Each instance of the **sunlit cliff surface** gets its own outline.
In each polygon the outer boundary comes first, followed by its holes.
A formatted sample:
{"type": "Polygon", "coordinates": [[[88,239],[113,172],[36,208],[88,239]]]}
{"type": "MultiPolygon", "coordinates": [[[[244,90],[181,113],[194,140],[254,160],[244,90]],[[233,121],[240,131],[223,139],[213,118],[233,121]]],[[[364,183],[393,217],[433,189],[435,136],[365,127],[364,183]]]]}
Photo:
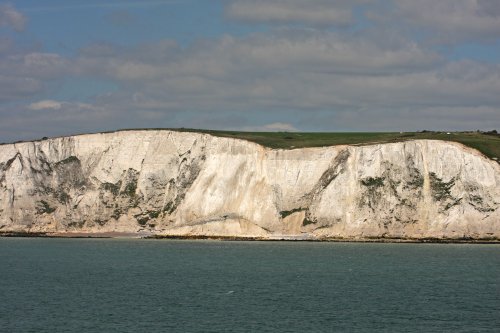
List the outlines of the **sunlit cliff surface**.
{"type": "Polygon", "coordinates": [[[244,140],[216,137],[206,134],[165,131],[128,131],[102,134],[93,134],[4,145],[0,146],[0,231],[62,233],[84,232],[88,233],[115,232],[162,235],[256,237],[267,238],[412,238],[500,238],[500,165],[472,149],[459,144],[441,141],[418,140],[398,143],[281,150],[270,149],[244,140]]]}

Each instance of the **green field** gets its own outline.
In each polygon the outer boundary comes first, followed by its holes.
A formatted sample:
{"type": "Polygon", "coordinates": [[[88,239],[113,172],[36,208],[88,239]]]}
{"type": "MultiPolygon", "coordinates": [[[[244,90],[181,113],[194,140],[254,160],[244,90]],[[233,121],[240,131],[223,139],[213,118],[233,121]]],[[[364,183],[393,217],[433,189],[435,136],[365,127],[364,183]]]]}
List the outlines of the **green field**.
{"type": "MultiPolygon", "coordinates": [[[[489,158],[494,159],[500,162],[500,134],[495,133],[475,132],[441,132],[433,131],[411,132],[405,132],[401,133],[397,132],[256,132],[226,131],[195,129],[190,129],[182,128],[178,129],[160,128],[149,128],[145,129],[123,129],[118,131],[149,130],[167,130],[185,132],[206,133],[214,136],[241,139],[253,142],[267,147],[281,149],[291,149],[309,147],[317,147],[339,145],[366,145],[378,143],[388,143],[426,139],[458,142],[470,147],[475,148],[489,158]]],[[[101,132],[102,133],[112,133],[117,131],[101,132]]],[[[48,139],[47,137],[40,140],[48,139]]]]}
{"type": "Polygon", "coordinates": [[[458,142],[470,147],[477,149],[489,158],[500,158],[500,135],[496,134],[487,134],[479,132],[449,132],[450,134],[443,132],[407,132],[403,133],[363,132],[346,133],[332,132],[328,133],[312,132],[308,133],[292,132],[249,132],[227,131],[200,130],[190,129],[177,129],[178,131],[199,132],[221,137],[228,137],[242,139],[254,142],[270,148],[290,149],[308,147],[316,147],[349,144],[350,145],[364,145],[378,143],[384,143],[399,142],[420,139],[428,139],[458,142]]]}

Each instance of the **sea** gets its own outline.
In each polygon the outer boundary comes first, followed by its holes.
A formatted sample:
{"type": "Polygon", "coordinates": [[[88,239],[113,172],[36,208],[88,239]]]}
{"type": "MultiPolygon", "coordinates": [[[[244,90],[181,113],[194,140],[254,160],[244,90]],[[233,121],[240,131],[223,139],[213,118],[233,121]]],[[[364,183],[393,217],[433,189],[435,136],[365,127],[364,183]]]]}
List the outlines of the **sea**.
{"type": "Polygon", "coordinates": [[[0,332],[296,332],[500,332],[500,245],[458,244],[413,244],[247,241],[113,239],[0,238],[0,332]]]}

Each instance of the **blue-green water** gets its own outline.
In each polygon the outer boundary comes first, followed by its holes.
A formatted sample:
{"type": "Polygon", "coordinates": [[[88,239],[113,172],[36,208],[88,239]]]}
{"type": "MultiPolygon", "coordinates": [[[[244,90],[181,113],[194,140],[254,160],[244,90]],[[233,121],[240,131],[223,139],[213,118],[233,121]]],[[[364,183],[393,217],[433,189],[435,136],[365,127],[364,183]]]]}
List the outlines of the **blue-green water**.
{"type": "Polygon", "coordinates": [[[95,239],[16,239],[2,238],[0,242],[0,332],[410,332],[500,332],[500,245],[312,243],[292,242],[245,242],[95,239]]]}

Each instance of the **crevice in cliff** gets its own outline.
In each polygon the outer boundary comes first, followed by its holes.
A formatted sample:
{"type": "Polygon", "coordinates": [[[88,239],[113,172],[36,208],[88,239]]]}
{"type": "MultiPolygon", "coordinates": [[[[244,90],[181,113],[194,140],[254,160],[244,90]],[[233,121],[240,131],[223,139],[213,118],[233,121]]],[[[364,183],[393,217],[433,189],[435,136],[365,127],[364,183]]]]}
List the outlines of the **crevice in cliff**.
{"type": "Polygon", "coordinates": [[[455,186],[455,182],[458,176],[452,178],[447,182],[444,181],[433,172],[429,172],[429,177],[431,193],[433,200],[439,204],[439,209],[442,213],[447,211],[453,207],[459,205],[463,198],[458,198],[453,196],[451,192],[452,188],[455,186]]]}
{"type": "Polygon", "coordinates": [[[17,152],[14,157],[6,161],[2,168],[2,172],[3,170],[4,172],[10,169],[10,168],[16,159],[19,160],[21,167],[21,174],[25,166],[24,165],[22,155],[18,152],[17,152]]]}
{"type": "Polygon", "coordinates": [[[32,177],[35,185],[33,193],[36,199],[35,214],[38,215],[53,214],[62,204],[62,213],[66,212],[66,217],[71,221],[74,217],[73,210],[77,208],[78,203],[70,206],[73,197],[82,195],[89,187],[87,179],[83,173],[80,160],[75,156],[70,156],[59,161],[50,163],[44,153],[40,151],[36,155],[36,159],[29,160],[32,177]]]}
{"type": "Polygon", "coordinates": [[[346,167],[346,163],[350,155],[349,150],[345,149],[338,154],[333,160],[329,167],[326,169],[320,178],[311,191],[303,196],[302,198],[305,204],[306,209],[308,209],[312,202],[319,197],[321,193],[325,190],[332,181],[345,171],[346,167]]]}
{"type": "Polygon", "coordinates": [[[116,183],[104,182],[99,185],[99,201],[102,206],[102,214],[105,218],[93,222],[103,225],[112,218],[118,220],[122,214],[126,214],[129,209],[137,207],[140,205],[142,197],[137,191],[139,172],[132,168],[128,168],[130,169],[124,170],[120,178],[116,183]]]}
{"type": "Polygon", "coordinates": [[[164,201],[161,208],[161,212],[169,215],[173,214],[184,199],[186,194],[199,175],[201,171],[203,163],[206,159],[204,148],[202,148],[200,157],[196,158],[191,157],[191,150],[188,150],[184,153],[179,155],[180,162],[178,167],[177,178],[171,178],[168,182],[165,191],[164,201]]]}
{"type": "Polygon", "coordinates": [[[31,159],[27,160],[29,161],[31,171],[36,174],[46,175],[50,175],[53,171],[51,164],[48,160],[48,159],[44,152],[40,150],[37,150],[35,154],[36,158],[36,159],[32,161],[31,159]]]}
{"type": "Polygon", "coordinates": [[[360,206],[368,206],[374,213],[377,208],[385,190],[384,187],[384,181],[385,177],[368,177],[359,181],[365,188],[361,197],[360,206]]]}
{"type": "Polygon", "coordinates": [[[201,168],[197,161],[190,161],[186,158],[183,158],[179,166],[178,178],[174,179],[171,179],[169,183],[174,190],[175,193],[173,198],[165,204],[164,211],[168,214],[172,214],[177,208],[179,204],[183,201],[185,196],[187,192],[198,176],[201,171],[201,168]]]}
{"type": "Polygon", "coordinates": [[[148,180],[152,186],[159,189],[163,185],[163,199],[159,205],[156,197],[152,197],[148,202],[144,201],[139,206],[141,212],[134,215],[139,225],[144,226],[154,227],[158,224],[154,221],[162,220],[166,216],[172,215],[177,209],[184,199],[186,194],[193,184],[201,171],[202,165],[206,158],[204,152],[204,147],[201,150],[201,156],[193,157],[193,152],[189,149],[183,153],[178,152],[178,158],[177,177],[171,178],[167,181],[149,177],[148,180]]]}
{"type": "Polygon", "coordinates": [[[70,202],[72,197],[70,193],[82,193],[90,186],[85,175],[83,173],[81,161],[75,156],[70,156],[57,162],[52,165],[53,175],[57,184],[53,191],[54,191],[54,197],[56,197],[58,201],[65,204],[70,202]]]}
{"type": "Polygon", "coordinates": [[[492,213],[498,209],[498,203],[494,200],[477,186],[473,184],[465,184],[464,187],[467,193],[467,203],[473,207],[477,211],[481,213],[492,213]]]}
{"type": "Polygon", "coordinates": [[[329,167],[325,171],[322,175],[319,180],[310,192],[304,196],[305,201],[310,205],[312,201],[316,199],[328,186],[335,179],[342,173],[346,170],[346,163],[350,155],[349,149],[345,149],[340,152],[334,159],[329,167]]]}
{"type": "Polygon", "coordinates": [[[310,210],[312,203],[318,199],[323,191],[341,174],[346,171],[346,164],[350,155],[349,149],[344,149],[335,157],[328,168],[323,173],[311,191],[304,195],[301,199],[302,203],[301,206],[292,208],[289,210],[282,210],[279,212],[281,220],[282,220],[288,216],[298,212],[305,212],[304,218],[302,222],[302,226],[306,226],[312,224],[316,224],[318,221],[313,215],[310,210]]]}
{"type": "Polygon", "coordinates": [[[304,218],[302,222],[302,226],[304,226],[304,227],[311,224],[316,224],[318,222],[317,219],[313,218],[309,210],[307,210],[304,218]]]}
{"type": "Polygon", "coordinates": [[[44,200],[41,200],[37,202],[37,207],[36,207],[38,215],[39,214],[49,214],[53,213],[56,209],[55,207],[49,206],[51,205],[44,200]]]}
{"type": "Polygon", "coordinates": [[[306,208],[298,207],[300,208],[296,208],[286,211],[280,211],[279,214],[282,219],[293,214],[297,212],[305,211],[308,209],[306,208]]]}
{"type": "Polygon", "coordinates": [[[406,225],[418,222],[417,216],[417,202],[421,199],[423,187],[424,178],[411,160],[411,156],[406,156],[406,165],[402,167],[387,161],[381,162],[382,171],[379,176],[366,177],[359,180],[360,188],[360,192],[358,204],[358,208],[368,207],[373,215],[375,220],[380,220],[379,228],[387,229],[391,224],[396,223],[406,225]]]}

